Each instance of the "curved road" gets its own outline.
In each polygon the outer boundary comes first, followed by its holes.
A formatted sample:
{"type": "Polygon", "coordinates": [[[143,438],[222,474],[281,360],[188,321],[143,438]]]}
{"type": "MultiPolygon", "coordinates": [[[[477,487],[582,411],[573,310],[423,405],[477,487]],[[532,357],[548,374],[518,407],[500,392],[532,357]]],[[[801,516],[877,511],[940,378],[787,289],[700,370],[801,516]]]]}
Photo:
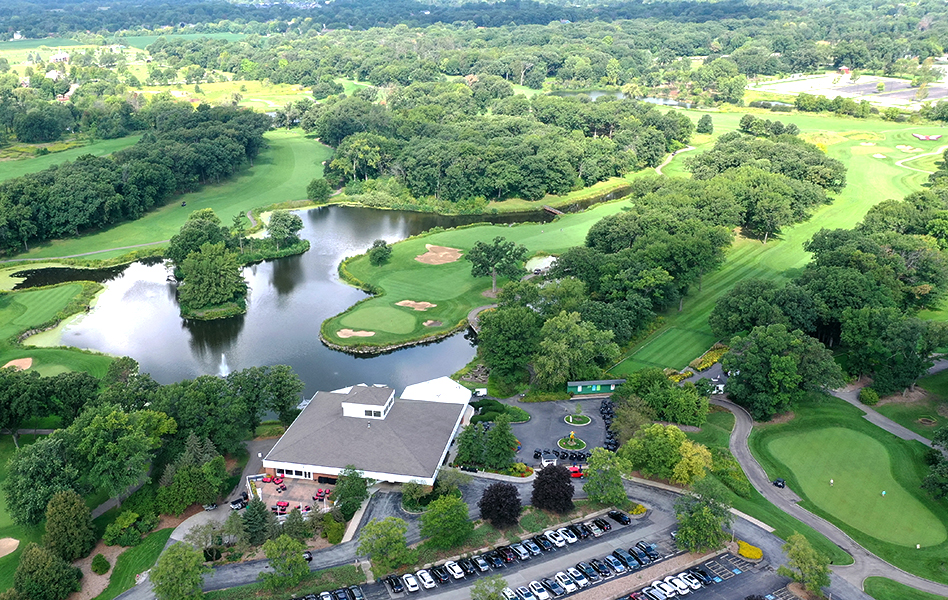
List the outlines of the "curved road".
{"type": "MultiPolygon", "coordinates": [[[[835,525],[798,506],[800,498],[788,488],[781,489],[773,486],[764,470],[751,453],[748,444],[748,439],[754,423],[749,413],[743,408],[729,401],[715,398],[711,402],[726,409],[735,414],[735,426],[730,438],[729,446],[732,453],[738,461],[752,484],[765,498],[786,513],[814,528],[851,555],[855,562],[851,565],[832,567],[835,573],[861,590],[864,579],[871,576],[883,576],[908,586],[944,597],[948,597],[948,586],[910,574],[883,560],[865,549],[835,525]]],[[[892,426],[901,427],[891,421],[892,426]]],[[[891,431],[887,425],[882,428],[891,431]]],[[[886,419],[877,413],[881,419],[886,419]]]]}

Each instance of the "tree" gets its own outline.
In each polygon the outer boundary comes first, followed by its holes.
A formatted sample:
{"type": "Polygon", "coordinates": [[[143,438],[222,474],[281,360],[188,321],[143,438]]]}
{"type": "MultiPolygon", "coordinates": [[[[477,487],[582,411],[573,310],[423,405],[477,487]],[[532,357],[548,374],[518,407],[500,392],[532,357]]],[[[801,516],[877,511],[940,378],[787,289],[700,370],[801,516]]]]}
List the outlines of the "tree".
{"type": "Polygon", "coordinates": [[[484,464],[489,468],[500,471],[507,469],[512,464],[517,451],[518,443],[510,424],[510,416],[503,414],[495,418],[494,425],[488,432],[486,436],[484,452],[484,464]]]}
{"type": "Polygon", "coordinates": [[[372,246],[368,252],[370,264],[374,266],[381,266],[386,263],[387,263],[391,256],[392,249],[384,239],[378,239],[374,241],[372,246]]]}
{"type": "Polygon", "coordinates": [[[275,592],[279,590],[293,587],[297,585],[309,571],[308,565],[303,555],[305,545],[284,533],[277,538],[266,541],[263,546],[264,553],[274,572],[261,572],[259,577],[263,580],[266,587],[275,592]]]}
{"type": "Polygon", "coordinates": [[[268,515],[271,514],[268,508],[259,498],[253,497],[244,511],[243,520],[247,536],[247,540],[252,546],[257,546],[263,543],[267,539],[269,532],[269,520],[268,515]]]}
{"type": "Polygon", "coordinates": [[[277,250],[279,250],[281,242],[288,245],[299,241],[298,233],[303,227],[302,219],[297,215],[285,210],[276,210],[271,214],[270,219],[267,225],[269,236],[276,244],[277,250]]]}
{"type": "Polygon", "coordinates": [[[20,525],[34,525],[40,522],[44,515],[49,501],[57,492],[76,489],[80,479],[80,472],[74,463],[70,445],[65,438],[64,431],[58,431],[18,450],[9,461],[8,472],[4,485],[4,489],[8,510],[14,522],[20,525]]]}
{"type": "Polygon", "coordinates": [[[932,448],[930,452],[930,471],[923,480],[921,487],[927,491],[936,498],[948,497],[948,426],[942,426],[935,431],[932,440],[932,448]]]}
{"type": "Polygon", "coordinates": [[[472,269],[472,276],[479,277],[490,275],[492,279],[492,290],[495,294],[497,290],[497,276],[499,275],[510,278],[518,277],[524,270],[520,265],[526,254],[526,248],[513,242],[508,241],[503,237],[497,236],[490,245],[480,241],[476,242],[466,256],[473,264],[472,269]]]}
{"type": "Polygon", "coordinates": [[[474,527],[468,516],[468,505],[455,496],[443,496],[430,503],[428,509],[421,517],[421,535],[428,538],[431,545],[437,548],[449,549],[462,545],[473,532],[474,527]]]}
{"type": "Polygon", "coordinates": [[[712,478],[704,478],[695,484],[691,492],[679,498],[674,505],[678,522],[678,531],[676,542],[680,548],[693,552],[697,552],[720,547],[728,537],[724,530],[724,526],[729,526],[733,518],[730,512],[730,507],[723,499],[726,492],[722,485],[712,478]]]}
{"type": "Polygon", "coordinates": [[[34,416],[45,414],[47,402],[47,386],[36,371],[23,371],[11,367],[0,369],[0,428],[6,429],[11,432],[15,446],[18,448],[18,430],[24,421],[34,416]]]}
{"type": "Polygon", "coordinates": [[[79,589],[79,581],[82,575],[81,570],[72,566],[51,550],[32,542],[27,545],[19,559],[13,579],[13,586],[22,597],[32,600],[61,600],[79,589]]]}
{"type": "Polygon", "coordinates": [[[671,480],[676,483],[688,485],[703,478],[711,468],[713,463],[711,454],[707,447],[690,440],[684,440],[679,449],[680,458],[673,470],[671,480]]]}
{"type": "Polygon", "coordinates": [[[502,594],[503,589],[507,587],[507,582],[499,575],[479,578],[475,584],[471,587],[470,594],[471,600],[505,600],[506,597],[502,594]]]}
{"type": "Polygon", "coordinates": [[[522,508],[518,488],[512,484],[499,482],[492,484],[485,489],[478,503],[481,513],[481,520],[490,521],[493,526],[499,528],[507,528],[518,523],[522,508]]]}
{"type": "Polygon", "coordinates": [[[611,451],[601,448],[595,448],[588,460],[588,464],[584,473],[585,481],[583,488],[590,500],[602,504],[623,507],[628,504],[628,498],[623,485],[622,474],[632,471],[632,466],[630,462],[611,451]]]}
{"type": "Polygon", "coordinates": [[[713,124],[711,116],[708,114],[704,114],[698,121],[695,131],[700,134],[709,134],[713,133],[713,124]]]}
{"type": "Polygon", "coordinates": [[[246,524],[242,515],[237,511],[231,511],[224,523],[221,532],[224,544],[233,544],[242,547],[248,544],[248,538],[249,536],[246,524]]]}
{"type": "Polygon", "coordinates": [[[71,562],[88,554],[95,545],[97,538],[90,511],[82,497],[73,490],[57,492],[50,500],[46,512],[47,521],[45,530],[44,545],[66,561],[71,562]]]}
{"type": "Polygon", "coordinates": [[[417,559],[416,552],[408,548],[406,540],[407,524],[404,520],[394,517],[388,517],[382,520],[374,519],[365,525],[360,532],[358,554],[369,557],[373,564],[373,571],[379,574],[388,572],[402,565],[413,563],[417,559]]]}
{"type": "Polygon", "coordinates": [[[159,600],[199,600],[203,597],[202,586],[204,573],[211,572],[210,568],[204,565],[203,553],[188,544],[178,542],[172,545],[160,555],[156,564],[151,570],[149,576],[155,594],[159,600]]]}
{"type": "Polygon", "coordinates": [[[776,413],[785,411],[809,392],[816,392],[841,386],[844,382],[842,371],[831,354],[821,343],[798,330],[790,331],[782,324],[755,327],[747,337],[735,337],[730,344],[730,349],[722,361],[726,370],[735,374],[727,380],[725,390],[735,402],[745,407],[756,420],[766,420],[776,413]]]}
{"type": "Polygon", "coordinates": [[[536,509],[548,510],[562,514],[570,512],[575,508],[572,499],[575,491],[571,481],[571,476],[568,470],[560,465],[544,467],[537,475],[534,481],[531,499],[531,503],[536,509]]]}
{"type": "Polygon", "coordinates": [[[184,283],[177,289],[180,302],[193,310],[220,305],[237,300],[245,295],[248,286],[242,275],[236,254],[227,250],[223,243],[211,244],[206,242],[199,250],[188,255],[181,265],[181,272],[184,277],[184,283]]]}
{"type": "Polygon", "coordinates": [[[179,268],[191,253],[199,251],[203,245],[208,243],[212,244],[225,243],[229,235],[229,231],[222,226],[221,222],[212,209],[201,209],[190,214],[178,233],[172,237],[165,252],[165,257],[171,260],[179,268]]]}
{"type": "Polygon", "coordinates": [[[526,307],[512,306],[482,312],[479,316],[480,328],[477,338],[477,345],[479,354],[487,366],[502,376],[510,376],[523,369],[537,350],[540,339],[541,321],[534,310],[526,307]]]}
{"type": "Polygon", "coordinates": [[[676,426],[656,423],[640,429],[629,442],[620,448],[619,454],[631,462],[632,466],[642,472],[646,477],[655,476],[664,479],[671,479],[675,469],[681,459],[681,446],[687,439],[684,433],[676,426]]]}
{"type": "Polygon", "coordinates": [[[807,538],[800,534],[795,532],[782,547],[788,558],[788,565],[781,565],[778,569],[778,574],[792,579],[803,584],[804,588],[808,591],[822,597],[822,588],[830,586],[830,559],[813,548],[807,538]]]}
{"type": "Polygon", "coordinates": [[[290,512],[283,524],[283,533],[298,541],[302,541],[308,538],[312,537],[313,532],[308,522],[304,519],[302,514],[298,507],[294,507],[290,512]]]}
{"type": "Polygon", "coordinates": [[[460,465],[480,465],[484,464],[484,454],[486,442],[486,433],[480,423],[471,423],[463,428],[458,437],[458,450],[456,458],[456,462],[460,465]]]}
{"type": "Polygon", "coordinates": [[[558,315],[547,320],[541,329],[539,349],[534,359],[534,366],[537,386],[547,389],[555,389],[565,385],[566,381],[592,379],[601,374],[603,368],[612,364],[619,356],[619,348],[613,341],[614,334],[610,331],[600,331],[593,324],[583,321],[578,313],[562,311],[558,315]]]}
{"type": "Polygon", "coordinates": [[[341,512],[345,520],[349,521],[368,497],[368,482],[362,474],[352,465],[347,465],[339,476],[335,487],[330,497],[334,504],[341,512]]]}

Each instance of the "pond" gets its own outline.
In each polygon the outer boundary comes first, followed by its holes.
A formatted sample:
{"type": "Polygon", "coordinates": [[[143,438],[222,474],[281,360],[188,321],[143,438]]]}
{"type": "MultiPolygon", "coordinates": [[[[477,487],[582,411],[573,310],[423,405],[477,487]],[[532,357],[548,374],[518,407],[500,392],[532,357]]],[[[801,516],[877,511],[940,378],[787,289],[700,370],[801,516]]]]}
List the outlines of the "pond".
{"type": "MultiPolygon", "coordinates": [[[[565,91],[553,92],[552,95],[564,97],[587,96],[593,101],[604,96],[609,96],[620,100],[627,98],[626,94],[620,91],[608,90],[591,90],[583,92],[565,91]]],[[[642,102],[666,106],[671,106],[687,108],[695,108],[694,104],[689,103],[667,98],[651,97],[635,98],[642,102]]]]}
{"type": "MultiPolygon", "coordinates": [[[[179,316],[174,283],[168,281],[169,270],[161,263],[135,263],[124,268],[103,270],[96,277],[107,285],[91,311],[66,323],[58,339],[44,340],[44,344],[68,345],[136,359],[159,382],[168,383],[205,374],[222,374],[252,366],[289,364],[305,382],[307,395],[360,382],[389,384],[399,391],[409,384],[449,374],[464,366],[474,355],[473,344],[464,332],[436,343],[416,346],[383,355],[358,357],[328,349],[318,338],[321,323],[367,295],[339,281],[336,267],[344,257],[364,252],[376,238],[394,242],[436,227],[451,227],[484,220],[497,223],[550,219],[541,213],[509,215],[448,217],[431,214],[331,206],[299,212],[305,226],[300,235],[310,241],[311,249],[303,255],[270,261],[248,267],[243,271],[250,288],[247,315],[212,322],[184,321],[179,316]]],[[[55,280],[67,280],[75,274],[36,272],[23,285],[43,285],[55,280]]]]}

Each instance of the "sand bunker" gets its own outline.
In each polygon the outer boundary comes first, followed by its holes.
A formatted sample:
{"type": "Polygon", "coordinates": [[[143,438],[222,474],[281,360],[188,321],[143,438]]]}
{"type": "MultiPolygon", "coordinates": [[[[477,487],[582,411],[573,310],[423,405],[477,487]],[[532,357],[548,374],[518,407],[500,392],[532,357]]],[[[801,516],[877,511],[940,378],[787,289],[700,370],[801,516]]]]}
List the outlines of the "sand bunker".
{"type": "Polygon", "coordinates": [[[361,337],[370,337],[375,335],[375,331],[353,330],[346,328],[338,331],[336,335],[340,338],[361,337]]]}
{"type": "Polygon", "coordinates": [[[901,151],[908,153],[919,152],[924,151],[920,148],[915,148],[909,145],[897,145],[896,148],[901,151]]]}
{"type": "Polygon", "coordinates": [[[426,311],[427,309],[436,307],[438,305],[428,302],[420,302],[408,300],[404,300],[396,303],[395,305],[407,307],[411,308],[416,311],[426,311]]]}
{"type": "Polygon", "coordinates": [[[440,321],[436,320],[427,320],[424,322],[424,326],[429,327],[438,327],[443,325],[444,324],[440,321]]]}
{"type": "Polygon", "coordinates": [[[860,143],[860,146],[875,146],[876,144],[872,142],[864,142],[860,143]]]}
{"type": "Polygon", "coordinates": [[[19,540],[12,538],[2,538],[0,541],[0,557],[5,556],[13,552],[18,548],[19,540]]]}
{"type": "Polygon", "coordinates": [[[887,158],[885,155],[876,153],[878,154],[874,154],[873,157],[879,159],[883,159],[887,158]]]}
{"type": "Polygon", "coordinates": [[[6,363],[2,368],[7,368],[12,367],[18,370],[25,370],[30,368],[32,364],[33,359],[28,357],[24,358],[12,360],[6,363]]]}
{"type": "Polygon", "coordinates": [[[427,253],[416,256],[415,260],[425,264],[434,265],[440,265],[454,262],[460,259],[461,255],[461,251],[454,248],[426,244],[427,253]]]}

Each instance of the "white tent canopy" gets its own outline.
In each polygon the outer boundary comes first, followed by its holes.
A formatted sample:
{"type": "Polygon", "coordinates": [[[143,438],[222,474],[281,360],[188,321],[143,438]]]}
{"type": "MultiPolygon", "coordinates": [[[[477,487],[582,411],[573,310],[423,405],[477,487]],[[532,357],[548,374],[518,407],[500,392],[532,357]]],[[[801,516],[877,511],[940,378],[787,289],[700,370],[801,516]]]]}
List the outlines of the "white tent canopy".
{"type": "Polygon", "coordinates": [[[399,398],[406,400],[412,400],[442,402],[446,403],[467,404],[471,397],[471,392],[466,388],[448,377],[444,376],[439,378],[407,386],[399,398]]]}

